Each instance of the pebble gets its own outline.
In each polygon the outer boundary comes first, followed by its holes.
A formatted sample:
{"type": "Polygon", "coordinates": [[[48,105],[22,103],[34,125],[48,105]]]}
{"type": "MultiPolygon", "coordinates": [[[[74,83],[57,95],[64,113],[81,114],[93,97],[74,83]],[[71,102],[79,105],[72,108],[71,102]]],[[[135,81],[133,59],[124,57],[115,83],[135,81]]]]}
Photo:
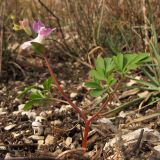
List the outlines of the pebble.
{"type": "Polygon", "coordinates": [[[158,145],[154,147],[154,150],[159,153],[160,153],[160,145],[158,145]]]}
{"type": "Polygon", "coordinates": [[[5,146],[0,146],[0,151],[3,151],[1,150],[6,151],[7,149],[7,147],[5,146]]]}
{"type": "Polygon", "coordinates": [[[44,140],[38,140],[38,145],[43,145],[44,144],[44,140]]]}
{"type": "Polygon", "coordinates": [[[66,141],[65,142],[66,146],[69,147],[70,146],[72,142],[72,138],[71,137],[67,137],[66,141]]]}
{"type": "Polygon", "coordinates": [[[34,133],[34,135],[36,135],[40,136],[44,134],[44,129],[43,125],[39,122],[38,121],[34,121],[33,123],[32,121],[32,126],[34,133]]]}
{"type": "Polygon", "coordinates": [[[58,120],[54,120],[56,121],[53,121],[52,120],[51,125],[58,126],[62,125],[62,121],[58,120]]]}
{"type": "Polygon", "coordinates": [[[12,134],[14,138],[18,138],[21,134],[20,133],[12,132],[12,134]]]}
{"type": "Polygon", "coordinates": [[[7,132],[8,131],[12,129],[17,125],[15,124],[11,124],[7,126],[4,128],[7,132]]]}
{"type": "Polygon", "coordinates": [[[70,98],[75,98],[77,95],[77,93],[74,93],[74,92],[70,94],[70,98]]]}
{"type": "Polygon", "coordinates": [[[39,122],[43,124],[46,120],[46,118],[41,116],[36,116],[35,121],[35,122],[39,122]]]}
{"type": "Polygon", "coordinates": [[[22,104],[18,105],[18,111],[22,112],[25,105],[26,104],[22,104]]]}
{"type": "Polygon", "coordinates": [[[30,139],[39,140],[44,140],[44,136],[33,135],[29,137],[30,139]]]}
{"type": "Polygon", "coordinates": [[[12,111],[13,115],[17,115],[21,112],[19,111],[14,111],[13,113],[12,111]]]}
{"type": "Polygon", "coordinates": [[[0,114],[2,112],[6,112],[6,109],[4,108],[0,108],[0,114]]]}
{"type": "Polygon", "coordinates": [[[66,112],[70,110],[72,108],[71,105],[62,105],[60,109],[59,110],[60,114],[62,112],[66,112]]]}
{"type": "Polygon", "coordinates": [[[46,140],[45,138],[45,143],[46,145],[53,144],[55,141],[55,137],[51,135],[47,135],[46,140]]]}
{"type": "Polygon", "coordinates": [[[25,115],[26,114],[27,115],[29,119],[35,119],[37,114],[35,113],[37,112],[31,111],[24,111],[20,114],[25,115]]]}
{"type": "Polygon", "coordinates": [[[0,115],[4,115],[7,114],[6,109],[4,108],[0,108],[0,115]]]}
{"type": "Polygon", "coordinates": [[[44,111],[43,110],[40,114],[40,116],[46,118],[47,117],[47,113],[44,111]]]}
{"type": "Polygon", "coordinates": [[[25,138],[23,139],[24,143],[28,144],[32,144],[33,143],[32,140],[25,138]]]}

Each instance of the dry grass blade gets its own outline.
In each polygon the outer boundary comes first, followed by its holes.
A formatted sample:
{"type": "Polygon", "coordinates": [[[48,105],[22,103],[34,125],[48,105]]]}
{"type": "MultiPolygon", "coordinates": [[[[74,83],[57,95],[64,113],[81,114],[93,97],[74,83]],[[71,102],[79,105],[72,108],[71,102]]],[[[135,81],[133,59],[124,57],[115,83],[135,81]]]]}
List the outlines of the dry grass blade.
{"type": "Polygon", "coordinates": [[[69,155],[73,154],[71,155],[76,154],[81,154],[86,150],[83,148],[79,148],[75,149],[69,150],[63,152],[56,157],[56,159],[60,159],[65,157],[66,155],[71,154],[69,155]]]}
{"type": "Polygon", "coordinates": [[[144,121],[149,120],[153,118],[155,118],[159,116],[160,116],[160,112],[157,113],[156,113],[149,115],[145,116],[135,119],[132,121],[126,124],[129,125],[130,125],[130,124],[144,121]]]}
{"type": "Polygon", "coordinates": [[[136,99],[135,99],[132,101],[124,104],[119,107],[117,107],[114,109],[105,113],[102,113],[101,116],[105,116],[103,115],[107,116],[111,116],[112,114],[112,116],[120,112],[121,111],[122,111],[128,108],[133,107],[133,105],[135,105],[140,102],[140,101],[144,99],[145,98],[138,98],[136,99]]]}

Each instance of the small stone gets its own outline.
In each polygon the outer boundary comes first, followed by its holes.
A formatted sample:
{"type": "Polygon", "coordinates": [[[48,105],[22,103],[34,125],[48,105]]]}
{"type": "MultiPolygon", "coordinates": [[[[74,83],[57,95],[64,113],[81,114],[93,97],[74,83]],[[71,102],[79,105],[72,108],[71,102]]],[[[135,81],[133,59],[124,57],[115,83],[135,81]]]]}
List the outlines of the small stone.
{"type": "Polygon", "coordinates": [[[16,124],[12,124],[7,126],[4,128],[7,132],[8,131],[12,129],[16,126],[16,124]]]}
{"type": "Polygon", "coordinates": [[[43,124],[44,124],[44,123],[46,120],[47,119],[41,116],[36,116],[35,121],[35,122],[39,122],[43,124]]]}
{"type": "Polygon", "coordinates": [[[72,142],[72,138],[71,137],[67,137],[66,141],[65,142],[66,146],[69,147],[70,146],[72,142]]]}
{"type": "Polygon", "coordinates": [[[23,139],[24,143],[28,144],[32,144],[33,143],[32,140],[25,138],[23,139]]]}
{"type": "Polygon", "coordinates": [[[51,136],[53,135],[48,135],[45,140],[45,144],[47,145],[52,144],[55,142],[55,137],[51,136]]]}
{"type": "Polygon", "coordinates": [[[0,108],[0,115],[4,115],[7,114],[6,109],[4,108],[0,108]]]}
{"type": "Polygon", "coordinates": [[[12,134],[14,138],[18,138],[21,134],[20,133],[12,132],[12,134]]]}
{"type": "Polygon", "coordinates": [[[71,105],[62,105],[60,109],[59,110],[60,114],[62,112],[66,112],[70,110],[72,108],[71,105]]]}
{"type": "Polygon", "coordinates": [[[35,122],[32,122],[32,126],[35,127],[39,127],[43,125],[39,122],[37,121],[33,121],[35,122]]]}
{"type": "Polygon", "coordinates": [[[55,114],[59,113],[60,111],[59,107],[58,109],[57,107],[54,111],[55,114]]]}
{"type": "Polygon", "coordinates": [[[6,112],[6,109],[4,108],[0,108],[0,114],[2,112],[6,112]]]}
{"type": "MultiPolygon", "coordinates": [[[[134,80],[129,80],[131,81],[126,84],[128,86],[134,86],[132,85],[136,84],[138,83],[134,80]]],[[[136,76],[135,78],[136,80],[140,80],[142,78],[140,76],[136,76]]]]}
{"type": "Polygon", "coordinates": [[[47,117],[47,113],[44,111],[43,110],[40,114],[40,116],[46,118],[47,117]]]}
{"type": "Polygon", "coordinates": [[[30,139],[39,140],[44,140],[44,136],[33,135],[29,137],[30,139]]]}
{"type": "Polygon", "coordinates": [[[8,113],[6,112],[0,112],[0,115],[4,115],[8,113]]]}
{"type": "Polygon", "coordinates": [[[57,67],[59,67],[59,68],[63,66],[63,63],[59,63],[58,62],[57,67]]]}
{"type": "Polygon", "coordinates": [[[32,121],[32,127],[34,131],[34,135],[36,135],[40,136],[44,134],[44,129],[43,125],[39,122],[38,121],[34,121],[33,123],[32,121]]]}
{"type": "Polygon", "coordinates": [[[36,112],[32,111],[24,111],[20,114],[25,115],[26,114],[27,115],[29,119],[35,119],[36,115],[37,115],[36,112]]]}
{"type": "Polygon", "coordinates": [[[5,146],[0,146],[0,151],[6,151],[7,149],[7,147],[5,146]]]}
{"type": "Polygon", "coordinates": [[[38,140],[38,145],[43,145],[44,144],[44,140],[38,140]]]}
{"type": "Polygon", "coordinates": [[[77,93],[74,93],[74,92],[70,94],[70,98],[75,98],[77,95],[77,93]]]}
{"type": "Polygon", "coordinates": [[[62,121],[58,120],[54,120],[56,121],[53,121],[52,120],[51,125],[58,126],[62,125],[62,121]]]}
{"type": "Polygon", "coordinates": [[[22,112],[25,105],[26,104],[22,104],[18,105],[18,111],[22,112]]]}
{"type": "Polygon", "coordinates": [[[14,111],[13,113],[12,111],[13,115],[17,115],[21,112],[19,111],[14,111]]]}
{"type": "Polygon", "coordinates": [[[154,147],[154,150],[160,154],[160,145],[158,145],[154,147]]]}

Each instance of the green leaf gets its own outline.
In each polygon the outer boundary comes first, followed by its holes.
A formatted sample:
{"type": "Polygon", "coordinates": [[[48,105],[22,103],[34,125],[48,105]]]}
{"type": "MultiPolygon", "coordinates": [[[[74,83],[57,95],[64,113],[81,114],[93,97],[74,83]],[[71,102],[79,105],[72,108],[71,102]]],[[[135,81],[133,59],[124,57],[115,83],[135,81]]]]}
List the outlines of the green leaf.
{"type": "Polygon", "coordinates": [[[130,78],[141,84],[147,87],[148,88],[144,88],[150,90],[160,91],[160,87],[157,87],[154,83],[150,82],[147,82],[143,80],[139,80],[132,78],[130,78]]]}
{"type": "Polygon", "coordinates": [[[98,80],[105,80],[106,78],[103,72],[104,71],[99,71],[99,72],[95,70],[91,70],[90,73],[91,76],[98,80]]]}
{"type": "Polygon", "coordinates": [[[41,54],[43,54],[45,50],[45,47],[40,43],[35,42],[31,42],[32,46],[32,47],[36,53],[41,54]]]}
{"type": "Polygon", "coordinates": [[[90,95],[94,97],[97,97],[103,94],[106,90],[107,89],[93,89],[92,91],[91,89],[90,95]]]}
{"type": "Polygon", "coordinates": [[[109,75],[107,78],[107,82],[106,80],[108,87],[109,87],[115,83],[116,81],[116,80],[113,76],[113,74],[109,75]]]}
{"type": "Polygon", "coordinates": [[[104,59],[105,63],[105,73],[107,74],[111,72],[111,70],[112,72],[115,66],[112,58],[106,58],[104,59]]]}
{"type": "Polygon", "coordinates": [[[113,57],[114,62],[115,64],[116,70],[122,73],[123,73],[125,65],[124,57],[123,54],[119,53],[121,54],[117,54],[119,55],[113,57]]]}
{"type": "Polygon", "coordinates": [[[21,98],[26,94],[30,92],[33,88],[35,86],[30,86],[28,87],[21,93],[17,96],[17,98],[21,98]]]}
{"type": "Polygon", "coordinates": [[[50,100],[47,98],[35,98],[33,99],[28,101],[25,105],[23,109],[25,111],[29,110],[30,109],[34,106],[40,105],[38,106],[46,105],[50,100]]]}
{"type": "Polygon", "coordinates": [[[99,88],[100,90],[101,87],[97,82],[93,81],[91,82],[89,82],[85,83],[85,86],[89,88],[99,88]]]}
{"type": "Polygon", "coordinates": [[[45,97],[40,90],[35,91],[37,92],[31,94],[29,98],[29,100],[40,99],[45,98],[45,97]]]}
{"type": "Polygon", "coordinates": [[[105,69],[105,65],[104,60],[102,57],[98,57],[95,64],[96,64],[96,70],[102,69],[103,71],[105,69]]]}
{"type": "Polygon", "coordinates": [[[158,87],[159,85],[160,87],[160,81],[157,79],[146,70],[143,68],[142,69],[142,70],[144,73],[150,80],[153,84],[156,84],[154,85],[158,87]]]}
{"type": "Polygon", "coordinates": [[[43,86],[45,90],[49,91],[52,83],[53,83],[52,77],[49,77],[48,79],[44,81],[43,86]]]}

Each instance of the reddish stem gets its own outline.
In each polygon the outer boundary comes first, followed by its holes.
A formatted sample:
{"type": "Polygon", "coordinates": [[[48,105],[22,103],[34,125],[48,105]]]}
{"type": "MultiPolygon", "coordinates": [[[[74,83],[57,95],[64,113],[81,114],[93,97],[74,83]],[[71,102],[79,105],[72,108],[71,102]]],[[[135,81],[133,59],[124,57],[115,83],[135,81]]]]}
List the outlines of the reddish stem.
{"type": "Polygon", "coordinates": [[[107,99],[102,105],[98,111],[98,112],[95,113],[89,120],[90,122],[94,120],[94,119],[98,117],[98,116],[108,103],[112,101],[115,93],[117,91],[121,84],[121,81],[119,81],[116,86],[114,90],[109,96],[107,99]]]}
{"type": "Polygon", "coordinates": [[[86,149],[87,147],[88,137],[89,129],[91,122],[92,121],[88,120],[85,122],[85,127],[83,139],[82,143],[82,147],[86,149]]]}
{"type": "Polygon", "coordinates": [[[43,57],[45,61],[51,76],[53,80],[59,91],[62,95],[67,101],[76,111],[84,121],[85,123],[87,120],[85,113],[84,113],[78,108],[79,107],[75,105],[66,95],[60,85],[55,75],[54,74],[53,70],[50,65],[49,62],[48,58],[44,55],[43,56],[43,57]]]}

